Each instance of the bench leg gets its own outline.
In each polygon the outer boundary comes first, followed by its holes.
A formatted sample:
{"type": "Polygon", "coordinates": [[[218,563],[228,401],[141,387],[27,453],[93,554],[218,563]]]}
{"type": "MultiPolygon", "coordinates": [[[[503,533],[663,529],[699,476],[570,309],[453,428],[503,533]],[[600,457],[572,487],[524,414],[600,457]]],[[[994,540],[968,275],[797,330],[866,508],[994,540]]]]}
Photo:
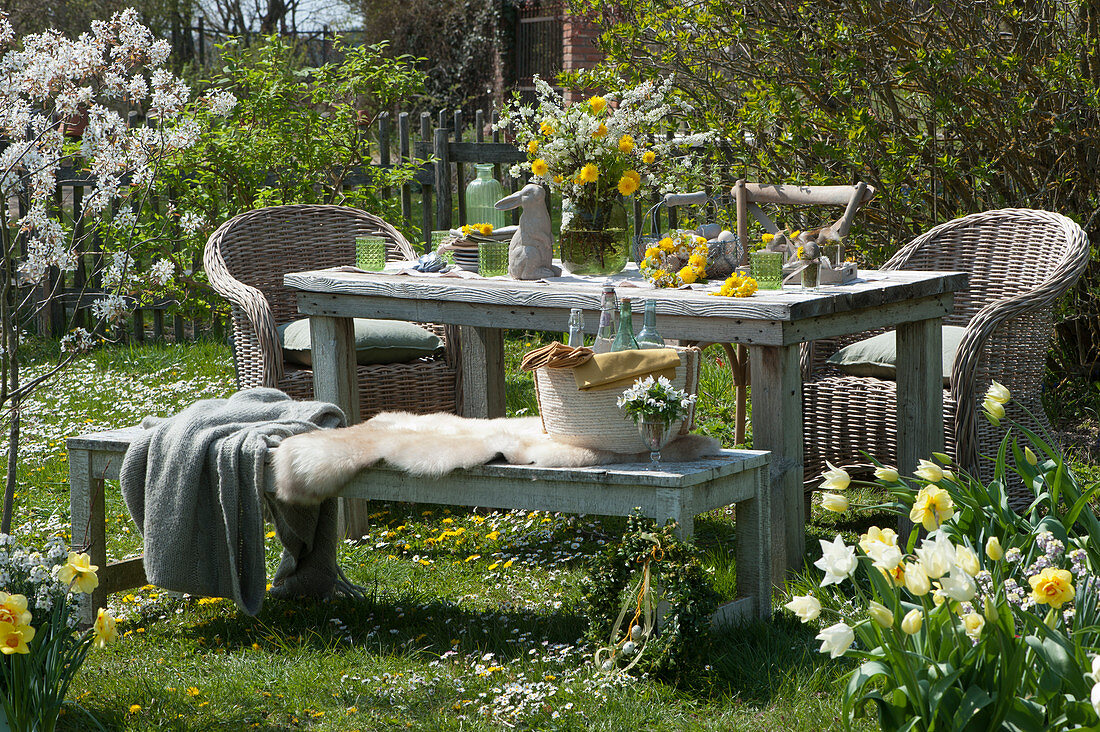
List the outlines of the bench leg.
{"type": "Polygon", "coordinates": [[[767,468],[756,470],[757,497],[736,504],[736,548],[737,594],[741,597],[751,597],[755,599],[754,617],[765,620],[771,616],[772,568],[771,544],[772,538],[770,493],[767,468]]]}
{"type": "Polygon", "coordinates": [[[71,547],[74,552],[88,552],[92,564],[98,566],[99,585],[88,598],[83,598],[79,614],[81,621],[88,624],[94,623],[98,607],[106,607],[107,599],[106,581],[108,572],[105,533],[104,480],[93,475],[91,453],[86,450],[70,450],[69,455],[71,523],[72,534],[71,547]]]}
{"type": "Polygon", "coordinates": [[[659,526],[663,526],[670,519],[676,521],[677,526],[674,532],[678,539],[685,541],[690,539],[694,534],[693,492],[691,488],[682,489],[657,489],[656,494],[658,508],[652,517],[656,520],[659,526]]]}

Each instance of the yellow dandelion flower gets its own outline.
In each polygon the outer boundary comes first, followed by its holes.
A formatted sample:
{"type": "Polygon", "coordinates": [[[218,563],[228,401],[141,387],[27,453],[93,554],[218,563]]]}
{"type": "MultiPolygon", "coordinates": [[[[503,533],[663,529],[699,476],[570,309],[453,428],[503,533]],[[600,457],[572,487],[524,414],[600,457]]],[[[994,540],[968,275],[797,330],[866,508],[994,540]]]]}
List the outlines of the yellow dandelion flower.
{"type": "Polygon", "coordinates": [[[764,233],[762,236],[762,240],[764,244],[769,244],[775,239],[775,235],[771,233],[764,233]]]}
{"type": "Polygon", "coordinates": [[[654,151],[650,150],[644,153],[642,157],[643,162],[647,164],[653,164],[656,159],[656,154],[654,151]]]}
{"type": "Polygon", "coordinates": [[[601,123],[592,134],[593,138],[601,138],[607,135],[608,130],[605,124],[601,123]]]}
{"type": "Polygon", "coordinates": [[[554,176],[553,180],[555,184],[560,185],[564,182],[564,177],[561,175],[558,175],[554,176]]]}
{"type": "Polygon", "coordinates": [[[587,163],[582,169],[579,176],[581,183],[591,183],[596,182],[599,176],[599,169],[594,163],[587,163]]]}
{"type": "Polygon", "coordinates": [[[624,196],[629,196],[633,194],[637,191],[639,185],[637,180],[631,176],[626,175],[624,174],[620,179],[617,186],[619,193],[624,196]]]}
{"type": "Polygon", "coordinates": [[[528,143],[527,148],[529,154],[534,154],[538,151],[539,147],[539,141],[533,139],[528,143]]]}
{"type": "Polygon", "coordinates": [[[634,138],[628,134],[624,134],[619,140],[618,147],[621,152],[628,154],[634,149],[635,145],[634,138]]]}
{"type": "Polygon", "coordinates": [[[696,270],[689,266],[685,266],[678,271],[677,275],[684,284],[693,284],[697,279],[697,275],[696,270]]]}
{"type": "Polygon", "coordinates": [[[670,237],[665,237],[660,240],[658,244],[659,248],[663,251],[670,252],[675,249],[675,245],[670,237]]]}
{"type": "Polygon", "coordinates": [[[488,223],[483,223],[478,225],[478,229],[482,235],[487,236],[491,235],[493,231],[493,226],[488,223]]]}
{"type": "Polygon", "coordinates": [[[555,131],[554,124],[550,120],[546,120],[541,123],[539,130],[541,134],[545,136],[552,135],[555,131]]]}
{"type": "Polygon", "coordinates": [[[592,113],[597,114],[603,112],[607,105],[606,100],[601,96],[594,96],[587,101],[592,112],[592,113]]]}
{"type": "Polygon", "coordinates": [[[706,257],[698,254],[694,254],[689,257],[688,264],[696,268],[701,268],[705,267],[706,263],[706,257]]]}
{"type": "Polygon", "coordinates": [[[532,173],[537,176],[545,176],[548,171],[548,165],[544,159],[540,158],[532,162],[532,173]]]}
{"type": "Polygon", "coordinates": [[[659,256],[661,250],[657,247],[648,247],[645,251],[644,255],[646,258],[659,256]]]}

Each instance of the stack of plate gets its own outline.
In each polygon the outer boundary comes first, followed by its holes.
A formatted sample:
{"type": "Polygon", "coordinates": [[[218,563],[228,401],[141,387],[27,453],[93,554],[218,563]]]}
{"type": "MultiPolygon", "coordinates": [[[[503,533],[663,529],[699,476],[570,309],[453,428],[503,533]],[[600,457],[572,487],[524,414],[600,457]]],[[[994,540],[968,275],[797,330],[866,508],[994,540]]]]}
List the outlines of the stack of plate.
{"type": "Polygon", "coordinates": [[[474,272],[478,272],[478,252],[477,245],[460,240],[451,245],[451,249],[454,255],[456,265],[462,270],[474,272]]]}

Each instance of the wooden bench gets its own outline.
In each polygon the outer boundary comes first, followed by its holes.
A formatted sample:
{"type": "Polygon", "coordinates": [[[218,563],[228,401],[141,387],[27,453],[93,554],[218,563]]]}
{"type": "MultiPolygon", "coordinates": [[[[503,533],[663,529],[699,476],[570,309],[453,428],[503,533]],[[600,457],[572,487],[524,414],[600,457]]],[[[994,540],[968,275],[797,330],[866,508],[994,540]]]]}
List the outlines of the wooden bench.
{"type": "MultiPolygon", "coordinates": [[[[417,477],[383,464],[361,472],[341,493],[343,497],[398,502],[408,502],[504,509],[521,509],[582,514],[628,516],[637,509],[660,522],[677,520],[681,537],[693,535],[694,515],[736,503],[736,569],[738,598],[719,609],[714,622],[721,623],[770,618],[771,609],[771,504],[767,488],[768,458],[767,452],[723,450],[721,455],[687,463],[664,463],[660,470],[650,471],[642,463],[580,468],[552,468],[494,463],[454,472],[437,479],[417,477]]],[[[84,620],[93,621],[95,608],[105,607],[107,595],[147,584],[141,557],[107,563],[104,500],[104,480],[117,480],[125,451],[140,426],[68,438],[72,535],[72,549],[89,552],[92,564],[98,565],[100,583],[85,610],[84,620]]],[[[272,470],[267,472],[266,489],[273,492],[272,470]]]]}

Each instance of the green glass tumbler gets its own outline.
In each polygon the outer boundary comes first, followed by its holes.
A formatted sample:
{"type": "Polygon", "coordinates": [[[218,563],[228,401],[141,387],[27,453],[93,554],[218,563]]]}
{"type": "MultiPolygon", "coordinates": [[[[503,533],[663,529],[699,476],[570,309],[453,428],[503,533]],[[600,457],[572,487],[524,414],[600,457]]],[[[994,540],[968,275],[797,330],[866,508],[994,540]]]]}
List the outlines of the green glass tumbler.
{"type": "Polygon", "coordinates": [[[450,230],[433,230],[431,233],[431,252],[438,252],[445,262],[454,265],[455,261],[453,250],[448,249],[444,250],[440,250],[440,246],[450,235],[450,230]]]}
{"type": "Polygon", "coordinates": [[[763,250],[750,252],[750,274],[757,281],[758,289],[763,290],[781,289],[783,276],[782,270],[783,262],[783,253],[763,250]]]}
{"type": "Polygon", "coordinates": [[[508,268],[508,242],[479,242],[478,247],[478,273],[484,277],[490,277],[506,275],[508,268]]]}
{"type": "Polygon", "coordinates": [[[386,241],[383,237],[375,236],[364,236],[355,238],[356,248],[356,260],[358,268],[367,271],[383,271],[386,260],[386,241]]]}

